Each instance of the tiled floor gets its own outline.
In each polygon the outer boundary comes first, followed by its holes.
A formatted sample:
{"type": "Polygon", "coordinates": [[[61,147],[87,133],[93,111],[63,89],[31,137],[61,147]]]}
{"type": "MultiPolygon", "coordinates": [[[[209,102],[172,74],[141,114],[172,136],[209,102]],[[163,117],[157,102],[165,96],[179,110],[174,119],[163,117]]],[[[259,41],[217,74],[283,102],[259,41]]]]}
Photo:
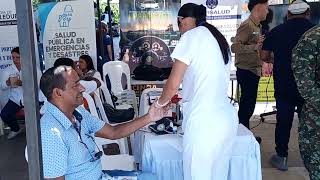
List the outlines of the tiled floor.
{"type": "MultiPolygon", "coordinates": [[[[269,123],[275,123],[275,114],[266,118],[265,123],[263,123],[253,130],[252,130],[257,136],[261,136],[262,140],[261,146],[262,164],[262,170],[263,180],[309,180],[308,173],[304,167],[303,162],[300,156],[299,148],[298,143],[298,136],[297,131],[298,121],[296,117],[291,132],[291,137],[289,145],[289,149],[288,162],[289,170],[285,172],[280,171],[272,167],[269,162],[271,155],[275,153],[274,146],[275,148],[274,141],[274,132],[275,124],[266,124],[269,123]]],[[[253,126],[258,123],[260,119],[256,116],[251,124],[253,126]]]]}
{"type": "MultiPolygon", "coordinates": [[[[309,180],[307,172],[300,157],[297,139],[297,118],[296,118],[292,129],[291,136],[289,151],[289,159],[288,163],[289,167],[289,170],[285,172],[279,171],[271,167],[268,161],[270,156],[274,153],[274,124],[266,124],[269,123],[275,123],[275,116],[273,115],[266,118],[266,123],[261,124],[253,130],[254,133],[262,137],[261,151],[262,157],[262,168],[263,180],[309,180]]],[[[28,173],[27,164],[24,158],[24,150],[26,143],[24,134],[20,134],[17,138],[9,141],[3,136],[0,137],[0,180],[28,180],[28,173]]],[[[251,123],[251,126],[255,126],[259,121],[258,115],[256,116],[251,123]]]]}

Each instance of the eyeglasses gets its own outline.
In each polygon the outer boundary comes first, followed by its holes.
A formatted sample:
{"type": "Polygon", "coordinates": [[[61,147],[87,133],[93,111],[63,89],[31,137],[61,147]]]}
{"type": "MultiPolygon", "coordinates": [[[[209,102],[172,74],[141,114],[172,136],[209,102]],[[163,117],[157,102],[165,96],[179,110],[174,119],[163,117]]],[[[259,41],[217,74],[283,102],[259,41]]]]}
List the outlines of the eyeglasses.
{"type": "Polygon", "coordinates": [[[90,162],[93,162],[101,158],[103,154],[103,153],[95,142],[93,137],[91,135],[85,134],[87,136],[91,139],[92,139],[92,140],[99,151],[94,153],[94,154],[93,156],[87,145],[83,142],[81,134],[81,123],[82,117],[80,113],[76,112],[77,113],[73,113],[76,119],[77,120],[75,124],[73,124],[73,126],[78,134],[80,138],[80,143],[83,144],[88,151],[91,157],[90,162]]]}

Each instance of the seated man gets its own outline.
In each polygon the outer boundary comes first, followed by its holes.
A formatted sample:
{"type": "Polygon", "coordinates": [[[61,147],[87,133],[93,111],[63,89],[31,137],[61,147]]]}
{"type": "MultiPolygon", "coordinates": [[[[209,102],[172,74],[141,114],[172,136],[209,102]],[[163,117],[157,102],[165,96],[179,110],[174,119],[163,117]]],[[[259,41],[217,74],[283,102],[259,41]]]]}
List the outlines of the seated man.
{"type": "Polygon", "coordinates": [[[111,126],[93,116],[83,108],[78,106],[83,102],[82,92],[84,92],[84,87],[79,83],[80,79],[75,70],[68,66],[50,67],[42,76],[40,82],[40,88],[48,100],[46,110],[40,121],[41,125],[41,133],[44,179],[62,180],[66,179],[71,180],[101,180],[103,175],[100,160],[101,152],[95,152],[95,143],[94,136],[111,139],[118,139],[129,135],[140,128],[154,121],[161,119],[164,115],[168,108],[157,109],[153,104],[147,114],[131,122],[115,126],[111,126]]]}
{"type": "Polygon", "coordinates": [[[69,66],[73,68],[77,73],[81,80],[80,79],[80,84],[86,88],[85,92],[89,94],[91,93],[101,86],[101,80],[97,79],[93,77],[89,77],[81,78],[83,77],[82,74],[83,74],[82,71],[81,71],[73,60],[69,58],[60,58],[56,60],[54,64],[54,67],[63,66],[61,65],[68,66],[69,66]]]}
{"type": "MultiPolygon", "coordinates": [[[[54,63],[54,67],[63,66],[69,66],[73,68],[77,73],[81,80],[79,82],[85,89],[84,93],[85,92],[89,94],[93,93],[95,90],[101,86],[101,80],[97,79],[93,77],[86,77],[85,79],[81,79],[82,73],[80,69],[78,68],[73,60],[69,58],[58,58],[54,63]]],[[[42,106],[40,110],[40,114],[44,114],[45,111],[47,107],[47,100],[45,100],[45,102],[43,106],[42,106]]]]}
{"type": "Polygon", "coordinates": [[[11,131],[6,138],[11,139],[18,135],[21,131],[16,118],[16,113],[22,109],[23,107],[22,103],[23,93],[22,82],[20,78],[21,76],[21,67],[20,56],[19,47],[15,47],[17,48],[12,49],[11,53],[13,61],[14,64],[8,67],[3,71],[1,76],[0,79],[0,88],[4,90],[9,88],[9,99],[8,101],[1,111],[0,115],[2,120],[9,126],[11,131]]]}

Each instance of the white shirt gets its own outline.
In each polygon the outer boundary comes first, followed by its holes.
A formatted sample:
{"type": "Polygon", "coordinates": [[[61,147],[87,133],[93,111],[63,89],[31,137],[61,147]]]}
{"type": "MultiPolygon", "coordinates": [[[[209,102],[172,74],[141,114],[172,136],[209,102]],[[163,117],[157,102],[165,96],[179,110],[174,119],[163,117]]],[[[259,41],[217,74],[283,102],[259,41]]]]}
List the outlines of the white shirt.
{"type": "Polygon", "coordinates": [[[1,72],[0,83],[0,88],[5,91],[7,90],[8,92],[8,98],[12,101],[16,103],[17,105],[21,105],[21,102],[23,98],[23,90],[22,86],[14,87],[7,86],[6,81],[9,79],[10,75],[18,77],[20,80],[21,76],[21,71],[18,70],[14,64],[12,64],[12,65],[4,69],[2,73],[1,72]]]}
{"type": "MultiPolygon", "coordinates": [[[[229,78],[230,75],[229,66],[224,64],[223,56],[217,41],[206,27],[200,26],[185,32],[171,55],[172,59],[178,60],[188,65],[188,67],[184,75],[182,86],[182,90],[184,118],[188,121],[193,116],[203,115],[204,122],[208,119],[212,120],[211,118],[207,118],[213,115],[213,110],[225,106],[229,103],[227,94],[229,78]]],[[[184,128],[188,123],[189,122],[184,122],[184,128]]]]}

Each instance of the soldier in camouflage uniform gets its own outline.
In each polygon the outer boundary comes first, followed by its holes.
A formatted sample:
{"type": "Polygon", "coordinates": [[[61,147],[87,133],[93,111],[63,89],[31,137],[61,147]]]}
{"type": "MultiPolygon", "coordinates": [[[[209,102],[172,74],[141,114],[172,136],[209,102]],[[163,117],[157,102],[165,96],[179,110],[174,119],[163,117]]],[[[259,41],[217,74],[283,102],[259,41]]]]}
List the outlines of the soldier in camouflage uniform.
{"type": "Polygon", "coordinates": [[[300,152],[303,160],[306,167],[309,172],[311,180],[320,180],[320,25],[318,25],[306,32],[297,45],[293,50],[292,67],[299,91],[301,95],[305,100],[305,103],[302,110],[300,119],[299,124],[299,142],[300,152]]]}

